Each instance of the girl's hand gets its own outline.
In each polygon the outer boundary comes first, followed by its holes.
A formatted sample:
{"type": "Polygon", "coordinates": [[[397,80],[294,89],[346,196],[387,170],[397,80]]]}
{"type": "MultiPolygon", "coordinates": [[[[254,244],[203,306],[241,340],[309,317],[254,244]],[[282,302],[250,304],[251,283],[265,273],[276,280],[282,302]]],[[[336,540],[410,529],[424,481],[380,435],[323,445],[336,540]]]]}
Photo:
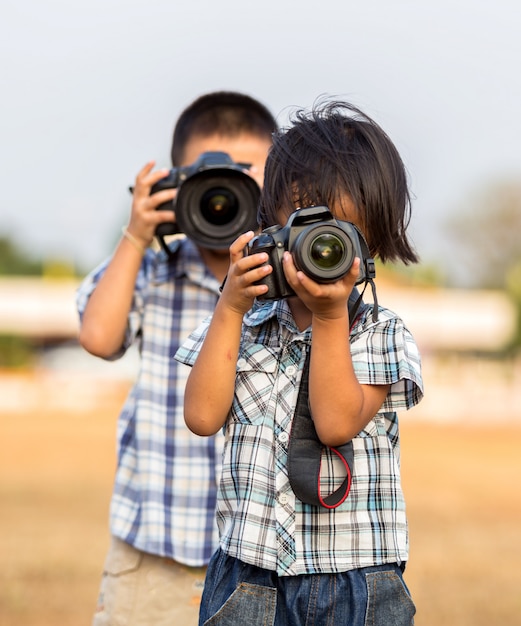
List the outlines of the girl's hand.
{"type": "Polygon", "coordinates": [[[360,259],[356,256],[348,273],[341,279],[333,283],[318,283],[314,281],[303,272],[296,269],[291,253],[285,251],[283,258],[283,267],[286,278],[296,294],[313,314],[324,319],[337,319],[345,316],[347,312],[347,302],[359,275],[360,259]]]}
{"type": "Polygon", "coordinates": [[[263,252],[245,256],[244,250],[248,243],[254,236],[254,232],[250,231],[238,237],[230,246],[230,265],[220,300],[231,309],[243,315],[252,307],[254,299],[268,291],[268,286],[263,284],[255,284],[273,271],[271,265],[265,265],[269,257],[263,252]]]}
{"type": "Polygon", "coordinates": [[[164,222],[175,222],[175,214],[173,210],[156,210],[159,205],[167,202],[171,202],[177,193],[177,189],[167,189],[150,195],[151,187],[160,180],[168,175],[169,169],[160,169],[152,172],[155,161],[149,161],[140,171],[136,177],[133,192],[133,199],[130,220],[128,226],[128,232],[146,247],[152,242],[157,225],[164,222]]]}

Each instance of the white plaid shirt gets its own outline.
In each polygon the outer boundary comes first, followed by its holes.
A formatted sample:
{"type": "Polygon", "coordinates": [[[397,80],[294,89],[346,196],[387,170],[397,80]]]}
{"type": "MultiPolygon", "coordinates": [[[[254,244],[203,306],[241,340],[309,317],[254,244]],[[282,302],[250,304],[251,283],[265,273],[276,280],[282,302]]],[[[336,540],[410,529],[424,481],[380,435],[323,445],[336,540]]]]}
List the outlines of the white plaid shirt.
{"type": "MultiPolygon", "coordinates": [[[[257,304],[244,318],[233,405],[225,427],[226,439],[223,471],[217,506],[221,548],[229,555],[247,563],[285,575],[329,573],[394,562],[402,563],[408,559],[408,536],[404,501],[400,483],[398,422],[395,410],[409,408],[419,402],[423,394],[420,359],[414,340],[400,319],[391,311],[380,308],[378,322],[372,322],[370,307],[356,322],[350,336],[352,358],[357,378],[363,384],[391,384],[390,391],[381,409],[364,429],[353,439],[354,461],[351,490],[345,502],[334,510],[305,504],[296,498],[290,486],[287,471],[287,449],[300,378],[311,337],[310,329],[300,333],[295,325],[286,301],[257,304]]],[[[209,319],[193,332],[175,357],[191,366],[195,362],[209,324],[209,319]]],[[[327,467],[326,488],[339,485],[345,473],[336,472],[335,454],[328,451],[324,460],[327,467]]]]}
{"type": "MultiPolygon", "coordinates": [[[[141,362],[138,377],[119,416],[118,425],[118,460],[111,506],[110,525],[112,534],[143,551],[171,558],[191,566],[200,566],[207,563],[218,544],[215,517],[215,504],[224,437],[220,434],[214,438],[202,438],[191,434],[184,423],[183,410],[184,390],[189,369],[180,364],[173,358],[181,342],[214,310],[218,295],[219,282],[208,271],[192,242],[185,238],[170,245],[176,253],[176,262],[167,262],[165,253],[147,250],[137,278],[125,341],[118,358],[136,340],[140,342],[141,362]]],[[[77,305],[81,317],[89,297],[106,268],[107,260],[84,280],[77,294],[77,305]]]]}

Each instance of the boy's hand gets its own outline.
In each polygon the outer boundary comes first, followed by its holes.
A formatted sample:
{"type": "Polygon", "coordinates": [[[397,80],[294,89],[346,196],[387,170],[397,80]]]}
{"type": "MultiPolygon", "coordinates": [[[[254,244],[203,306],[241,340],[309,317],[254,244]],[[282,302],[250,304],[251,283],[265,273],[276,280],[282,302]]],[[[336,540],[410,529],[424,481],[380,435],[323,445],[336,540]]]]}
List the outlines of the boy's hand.
{"type": "Polygon", "coordinates": [[[291,253],[285,251],[283,258],[283,267],[286,278],[296,294],[313,314],[325,319],[337,319],[347,314],[347,302],[359,275],[360,259],[356,256],[348,273],[341,279],[333,283],[318,283],[314,281],[303,272],[296,269],[291,253]]]}
{"type": "Polygon", "coordinates": [[[149,161],[140,171],[136,177],[133,192],[133,199],[130,219],[127,230],[146,247],[152,242],[157,225],[161,223],[175,221],[175,212],[167,210],[156,211],[158,206],[166,202],[172,201],[177,193],[177,189],[167,189],[150,195],[151,187],[160,180],[168,175],[169,169],[163,169],[152,171],[155,164],[155,161],[149,161]]]}
{"type": "Polygon", "coordinates": [[[272,272],[272,265],[264,265],[269,257],[265,252],[249,255],[244,255],[244,250],[248,243],[254,236],[254,232],[250,231],[238,237],[230,246],[230,265],[226,279],[220,299],[231,309],[243,315],[252,307],[254,299],[268,291],[268,286],[254,284],[272,272]]]}

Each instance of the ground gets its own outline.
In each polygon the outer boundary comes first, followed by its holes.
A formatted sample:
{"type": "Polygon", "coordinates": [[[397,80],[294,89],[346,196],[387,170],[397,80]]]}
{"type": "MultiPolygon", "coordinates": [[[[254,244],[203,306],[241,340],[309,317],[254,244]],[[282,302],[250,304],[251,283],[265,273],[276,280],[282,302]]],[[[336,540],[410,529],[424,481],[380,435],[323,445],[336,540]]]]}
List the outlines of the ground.
{"type": "MultiPolygon", "coordinates": [[[[115,418],[129,384],[119,381],[48,377],[41,373],[24,375],[0,372],[0,550],[3,566],[0,572],[0,626],[89,626],[94,609],[103,560],[108,543],[107,516],[115,459],[115,418]]],[[[402,476],[408,507],[412,550],[405,577],[418,609],[416,626],[483,626],[520,624],[521,606],[521,501],[519,483],[521,472],[521,422],[474,420],[472,414],[441,423],[423,417],[419,407],[402,418],[402,476]]]]}

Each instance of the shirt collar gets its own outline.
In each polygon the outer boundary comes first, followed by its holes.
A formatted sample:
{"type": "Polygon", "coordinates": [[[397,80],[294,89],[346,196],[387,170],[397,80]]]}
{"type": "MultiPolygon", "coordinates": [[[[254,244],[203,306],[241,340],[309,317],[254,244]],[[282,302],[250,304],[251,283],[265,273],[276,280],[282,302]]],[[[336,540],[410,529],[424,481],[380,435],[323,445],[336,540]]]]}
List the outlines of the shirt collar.
{"type": "Polygon", "coordinates": [[[287,300],[283,299],[272,301],[260,301],[256,300],[251,310],[244,316],[243,320],[245,325],[251,327],[259,326],[267,321],[276,317],[281,326],[285,327],[294,335],[298,334],[309,335],[311,329],[307,329],[303,332],[299,331],[292,316],[287,300]]]}

